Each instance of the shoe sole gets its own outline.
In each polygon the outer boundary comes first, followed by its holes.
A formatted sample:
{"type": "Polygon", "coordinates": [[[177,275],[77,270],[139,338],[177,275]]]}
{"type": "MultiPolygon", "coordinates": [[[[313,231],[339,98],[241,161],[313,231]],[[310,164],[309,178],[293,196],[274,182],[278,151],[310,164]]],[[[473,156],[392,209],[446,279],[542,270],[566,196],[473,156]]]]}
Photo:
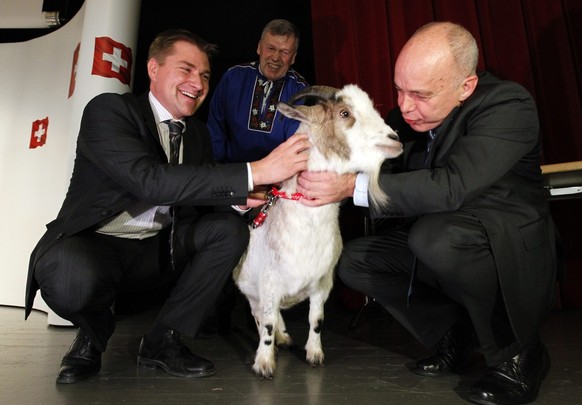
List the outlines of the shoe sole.
{"type": "Polygon", "coordinates": [[[197,373],[191,373],[175,371],[168,367],[165,363],[155,360],[138,357],[137,363],[138,367],[145,368],[154,368],[159,367],[168,374],[174,376],[190,378],[194,378],[205,377],[215,374],[215,368],[211,369],[197,373]]]}

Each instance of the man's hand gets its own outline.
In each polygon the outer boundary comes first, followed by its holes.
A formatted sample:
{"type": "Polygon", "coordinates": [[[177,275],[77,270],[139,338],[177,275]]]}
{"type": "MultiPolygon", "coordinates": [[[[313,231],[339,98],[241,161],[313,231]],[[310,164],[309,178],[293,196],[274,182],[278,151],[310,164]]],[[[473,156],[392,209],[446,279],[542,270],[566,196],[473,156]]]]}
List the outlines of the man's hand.
{"type": "Polygon", "coordinates": [[[309,149],[311,145],[306,134],[295,134],[286,141],[273,150],[270,154],[261,160],[250,163],[252,172],[254,186],[273,184],[281,182],[306,169],[309,155],[309,149]]]}
{"type": "Polygon", "coordinates": [[[238,206],[243,210],[247,210],[251,208],[259,207],[267,202],[267,193],[270,187],[266,186],[257,186],[253,191],[249,192],[247,199],[247,204],[244,206],[238,206]]]}
{"type": "Polygon", "coordinates": [[[356,178],[357,174],[345,174],[341,175],[331,172],[306,172],[301,173],[298,179],[297,191],[305,196],[299,201],[307,206],[321,206],[327,204],[341,201],[353,195],[355,187],[356,178]]]}

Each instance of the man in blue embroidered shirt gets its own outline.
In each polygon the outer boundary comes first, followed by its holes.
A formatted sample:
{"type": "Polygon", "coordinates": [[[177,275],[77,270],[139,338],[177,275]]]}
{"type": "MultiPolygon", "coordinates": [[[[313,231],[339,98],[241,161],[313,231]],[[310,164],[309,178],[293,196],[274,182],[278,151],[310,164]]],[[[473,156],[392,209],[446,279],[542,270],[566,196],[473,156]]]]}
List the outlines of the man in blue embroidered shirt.
{"type": "Polygon", "coordinates": [[[257,47],[258,61],[232,67],[224,74],[215,91],[211,100],[207,124],[212,140],[214,159],[219,162],[243,162],[266,156],[270,151],[295,133],[298,127],[298,122],[281,116],[276,110],[276,106],[279,101],[286,101],[294,94],[308,85],[303,77],[291,68],[297,54],[300,34],[296,26],[287,20],[275,19],[268,23],[263,30],[257,47]]]}

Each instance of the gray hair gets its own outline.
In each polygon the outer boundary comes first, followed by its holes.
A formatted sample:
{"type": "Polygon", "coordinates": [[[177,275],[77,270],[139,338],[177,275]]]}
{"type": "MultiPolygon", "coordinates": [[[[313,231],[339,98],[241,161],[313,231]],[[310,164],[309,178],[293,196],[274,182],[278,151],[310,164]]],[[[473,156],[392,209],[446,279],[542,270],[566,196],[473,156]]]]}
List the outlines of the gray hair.
{"type": "Polygon", "coordinates": [[[428,29],[435,28],[443,30],[459,73],[465,76],[476,73],[479,55],[478,47],[475,39],[469,31],[461,25],[450,22],[432,22],[423,26],[415,32],[414,36],[428,29]]]}
{"type": "Polygon", "coordinates": [[[294,24],[287,20],[283,19],[274,19],[268,23],[264,28],[261,35],[262,40],[267,32],[272,35],[281,36],[293,36],[295,39],[295,52],[299,48],[300,33],[298,29],[294,24]]]}

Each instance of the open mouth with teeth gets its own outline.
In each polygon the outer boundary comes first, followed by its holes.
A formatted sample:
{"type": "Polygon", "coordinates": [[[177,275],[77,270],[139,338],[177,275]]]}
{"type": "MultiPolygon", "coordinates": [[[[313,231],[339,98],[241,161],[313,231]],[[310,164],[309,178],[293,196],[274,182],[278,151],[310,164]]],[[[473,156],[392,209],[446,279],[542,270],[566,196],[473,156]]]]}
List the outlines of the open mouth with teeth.
{"type": "Polygon", "coordinates": [[[194,100],[198,98],[199,96],[186,91],[180,90],[180,93],[194,100]]]}

